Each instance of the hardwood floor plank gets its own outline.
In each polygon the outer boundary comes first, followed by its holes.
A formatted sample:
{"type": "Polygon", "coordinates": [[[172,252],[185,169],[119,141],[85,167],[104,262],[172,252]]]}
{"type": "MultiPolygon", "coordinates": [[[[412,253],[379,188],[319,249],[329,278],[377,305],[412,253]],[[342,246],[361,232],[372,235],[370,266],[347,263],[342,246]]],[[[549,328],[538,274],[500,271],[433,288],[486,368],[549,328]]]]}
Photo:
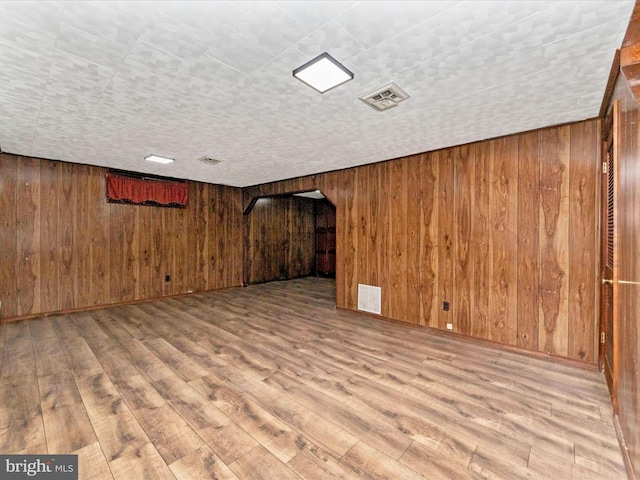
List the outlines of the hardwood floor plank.
{"type": "Polygon", "coordinates": [[[4,453],[78,453],[81,478],[154,480],[166,478],[279,479],[383,478],[468,479],[624,479],[624,469],[612,421],[612,408],[602,374],[458,339],[441,332],[398,324],[353,312],[335,309],[335,281],[311,277],[235,288],[0,325],[0,450],[4,453]]]}
{"type": "Polygon", "coordinates": [[[133,411],[133,414],[159,453],[167,464],[173,463],[202,446],[205,442],[186,423],[178,413],[168,405],[164,406],[151,408],[143,408],[133,411]]]}
{"type": "Polygon", "coordinates": [[[13,379],[29,377],[36,375],[36,366],[31,335],[28,322],[24,321],[8,323],[5,329],[5,341],[2,353],[2,370],[0,374],[0,382],[13,381],[13,379]]]}
{"type": "Polygon", "coordinates": [[[37,382],[36,377],[8,377],[12,380],[0,381],[0,451],[13,454],[33,454],[45,452],[46,448],[45,434],[37,382]]]}
{"type": "Polygon", "coordinates": [[[239,478],[249,480],[271,480],[275,479],[282,480],[300,480],[300,477],[297,475],[273,455],[262,445],[258,445],[235,461],[230,466],[231,469],[239,478]]]}
{"type": "Polygon", "coordinates": [[[311,446],[302,451],[288,462],[288,466],[303,479],[314,480],[332,480],[344,479],[361,480],[365,478],[350,469],[330,454],[315,446],[311,446]]]}
{"type": "Polygon", "coordinates": [[[213,479],[220,480],[238,480],[238,478],[225,463],[224,464],[208,446],[203,446],[170,465],[170,468],[177,479],[184,480],[209,480],[213,479]]]}
{"type": "Polygon", "coordinates": [[[191,383],[201,394],[205,395],[221,410],[279,460],[285,463],[307,446],[308,441],[283,422],[253,401],[247,398],[239,391],[229,387],[222,381],[212,374],[191,383]]]}
{"type": "Polygon", "coordinates": [[[166,377],[154,383],[156,389],[209,446],[227,465],[256,446],[258,442],[242,429],[205,397],[182,379],[175,375],[171,377],[166,377]]]}
{"type": "Polygon", "coordinates": [[[328,421],[340,426],[348,432],[361,439],[365,439],[382,451],[394,458],[399,458],[411,442],[410,437],[401,431],[388,428],[389,426],[377,419],[353,409],[337,400],[323,393],[280,373],[271,376],[267,380],[271,385],[278,386],[288,393],[296,401],[319,414],[328,421]]]}
{"type": "Polygon", "coordinates": [[[423,479],[424,477],[402,463],[388,456],[361,440],[341,458],[341,462],[366,479],[377,480],[396,480],[401,477],[404,480],[414,480],[423,479]]]}
{"type": "Polygon", "coordinates": [[[469,471],[472,472],[472,478],[491,480],[521,480],[525,479],[538,480],[550,480],[550,477],[542,476],[526,466],[511,462],[507,459],[503,458],[498,455],[486,455],[480,446],[474,454],[473,458],[469,466],[469,471]]]}
{"type": "Polygon", "coordinates": [[[128,451],[109,463],[109,466],[115,480],[151,479],[160,480],[176,480],[177,477],[173,474],[158,452],[151,443],[147,443],[128,451]]]}
{"type": "Polygon", "coordinates": [[[603,477],[602,474],[578,464],[574,462],[574,456],[567,458],[554,455],[546,451],[538,450],[535,445],[532,448],[528,464],[528,467],[533,470],[538,474],[550,478],[560,478],[568,480],[601,480],[605,478],[612,480],[626,480],[626,474],[622,472],[616,475],[603,477]]]}
{"type": "MultiPolygon", "coordinates": [[[[412,443],[402,456],[400,462],[418,473],[431,480],[450,480],[454,478],[457,480],[469,480],[474,478],[465,470],[470,462],[474,452],[472,450],[469,456],[462,458],[451,457],[446,453],[451,449],[447,448],[438,448],[441,446],[436,444],[433,448],[416,441],[412,443]]],[[[457,454],[460,452],[453,450],[457,454]]]]}
{"type": "Polygon", "coordinates": [[[113,480],[113,476],[99,443],[97,442],[86,446],[72,453],[79,455],[78,456],[78,480],[113,480]]]}
{"type": "Polygon", "coordinates": [[[92,425],[82,404],[73,404],[44,409],[43,414],[44,425],[47,448],[47,452],[55,454],[70,454],[97,441],[92,425]]]}
{"type": "Polygon", "coordinates": [[[106,458],[110,462],[124,455],[130,455],[150,442],[148,437],[135,418],[115,387],[104,373],[93,377],[83,378],[78,382],[78,388],[87,412],[106,458]]]}

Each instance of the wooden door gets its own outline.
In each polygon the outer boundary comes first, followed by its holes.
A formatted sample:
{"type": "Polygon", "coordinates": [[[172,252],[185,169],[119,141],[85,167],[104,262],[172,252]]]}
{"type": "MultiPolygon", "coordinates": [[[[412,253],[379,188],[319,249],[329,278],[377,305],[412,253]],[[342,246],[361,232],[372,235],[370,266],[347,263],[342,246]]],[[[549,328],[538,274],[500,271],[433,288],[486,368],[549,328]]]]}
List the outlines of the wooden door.
{"type": "Polygon", "coordinates": [[[604,372],[614,407],[614,411],[617,411],[617,343],[616,308],[617,280],[615,267],[616,263],[616,178],[617,171],[616,156],[616,133],[618,109],[617,100],[614,104],[612,114],[606,118],[604,125],[603,161],[602,204],[602,231],[601,254],[602,276],[601,300],[600,341],[600,368],[604,372]]]}

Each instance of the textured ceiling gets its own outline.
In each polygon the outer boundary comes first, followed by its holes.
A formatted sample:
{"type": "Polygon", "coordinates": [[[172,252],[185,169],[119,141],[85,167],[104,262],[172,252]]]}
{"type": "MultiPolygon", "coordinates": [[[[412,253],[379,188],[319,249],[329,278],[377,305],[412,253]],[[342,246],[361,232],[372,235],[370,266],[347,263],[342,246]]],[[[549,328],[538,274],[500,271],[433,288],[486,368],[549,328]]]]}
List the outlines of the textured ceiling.
{"type": "Polygon", "coordinates": [[[0,2],[0,147],[4,152],[104,166],[229,185],[244,186],[348,167],[556,124],[597,116],[616,49],[620,47],[634,4],[633,0],[575,1],[472,1],[280,1],[192,2],[186,1],[0,2]],[[322,95],[292,77],[293,69],[326,50],[356,74],[354,80],[322,95]],[[362,103],[357,97],[393,80],[412,97],[392,109],[380,113],[362,103]],[[150,152],[176,158],[175,164],[157,166],[142,160],[150,152]],[[214,167],[195,160],[204,155],[223,161],[214,167]]]}

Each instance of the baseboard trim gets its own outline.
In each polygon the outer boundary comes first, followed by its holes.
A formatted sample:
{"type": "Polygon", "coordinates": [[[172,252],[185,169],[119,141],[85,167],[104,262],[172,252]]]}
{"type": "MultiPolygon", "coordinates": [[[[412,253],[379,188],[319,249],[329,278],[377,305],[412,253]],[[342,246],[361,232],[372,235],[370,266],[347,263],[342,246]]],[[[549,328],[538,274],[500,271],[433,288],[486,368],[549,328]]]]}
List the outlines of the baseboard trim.
{"type": "Polygon", "coordinates": [[[629,453],[623,433],[620,425],[618,416],[614,414],[613,419],[614,426],[619,445],[628,479],[631,480],[637,480],[633,467],[629,453]]]}
{"type": "Polygon", "coordinates": [[[370,313],[336,306],[336,309],[347,312],[355,313],[364,316],[394,323],[398,323],[409,327],[416,328],[427,329],[434,334],[450,337],[454,337],[462,341],[489,346],[494,348],[519,354],[533,358],[547,360],[554,362],[578,367],[586,370],[597,371],[599,370],[597,363],[592,363],[580,360],[572,359],[567,357],[531,350],[516,346],[507,345],[490,340],[462,334],[458,332],[447,331],[433,327],[405,322],[380,315],[370,313]]]}

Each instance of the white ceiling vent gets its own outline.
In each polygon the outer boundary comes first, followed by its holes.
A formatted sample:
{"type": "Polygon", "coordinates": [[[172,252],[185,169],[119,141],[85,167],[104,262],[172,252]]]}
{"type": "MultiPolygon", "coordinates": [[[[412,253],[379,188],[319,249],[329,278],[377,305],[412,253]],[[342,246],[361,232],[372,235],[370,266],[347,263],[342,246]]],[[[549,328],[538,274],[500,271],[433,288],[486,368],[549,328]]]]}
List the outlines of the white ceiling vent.
{"type": "Polygon", "coordinates": [[[222,160],[221,160],[206,156],[204,156],[197,159],[197,160],[203,163],[210,165],[216,165],[222,162],[222,160]]]}
{"type": "Polygon", "coordinates": [[[383,111],[391,108],[397,106],[397,104],[410,97],[403,89],[402,89],[393,82],[387,84],[359,97],[362,101],[373,108],[378,111],[383,111]]]}

